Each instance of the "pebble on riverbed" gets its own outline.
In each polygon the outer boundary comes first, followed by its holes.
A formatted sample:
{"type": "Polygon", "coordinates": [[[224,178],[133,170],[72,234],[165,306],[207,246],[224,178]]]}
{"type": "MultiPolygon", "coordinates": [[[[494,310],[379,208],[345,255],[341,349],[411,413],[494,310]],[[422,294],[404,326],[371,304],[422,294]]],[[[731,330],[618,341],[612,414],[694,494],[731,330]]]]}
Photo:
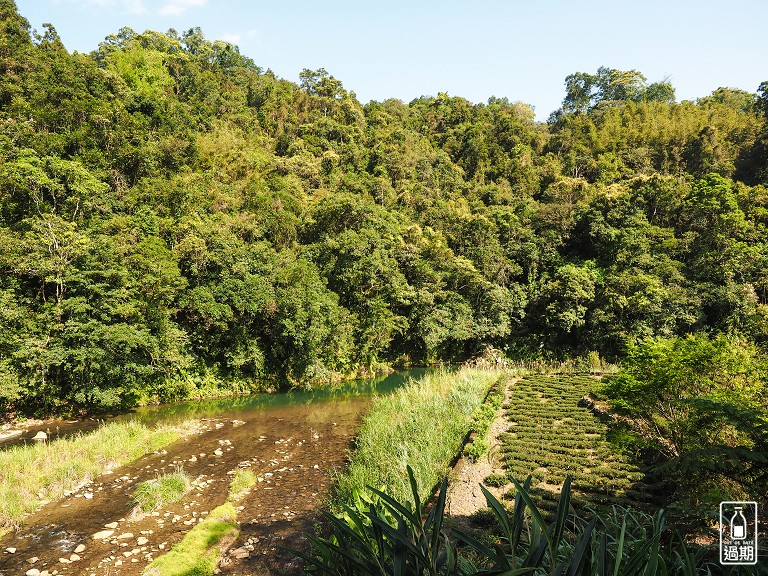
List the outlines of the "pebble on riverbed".
{"type": "Polygon", "coordinates": [[[247,558],[250,554],[250,553],[246,548],[242,547],[236,549],[232,551],[230,555],[238,560],[241,559],[247,558]]]}

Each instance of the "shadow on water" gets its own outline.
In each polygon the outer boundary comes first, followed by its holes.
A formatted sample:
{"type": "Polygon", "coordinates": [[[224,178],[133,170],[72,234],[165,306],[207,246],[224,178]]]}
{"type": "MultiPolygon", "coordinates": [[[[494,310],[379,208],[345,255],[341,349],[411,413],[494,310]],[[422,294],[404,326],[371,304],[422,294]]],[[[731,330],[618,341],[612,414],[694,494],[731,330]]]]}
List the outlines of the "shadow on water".
{"type": "Polygon", "coordinates": [[[428,368],[421,368],[400,372],[396,372],[374,378],[349,381],[330,388],[320,388],[308,391],[296,390],[279,393],[268,393],[204,400],[186,401],[163,405],[142,407],[123,415],[118,416],[113,420],[130,419],[137,419],[147,424],[172,421],[176,419],[205,418],[224,416],[231,418],[237,418],[254,412],[299,404],[303,405],[316,404],[358,396],[365,396],[390,393],[410,378],[416,378],[434,369],[428,368]]]}
{"type": "Polygon", "coordinates": [[[27,443],[40,431],[45,432],[50,440],[93,431],[106,422],[136,420],[149,425],[175,422],[180,420],[222,417],[233,419],[244,419],[256,412],[296,405],[310,405],[349,398],[371,396],[389,393],[411,378],[417,378],[436,369],[433,368],[416,368],[411,370],[395,372],[373,378],[348,381],[331,387],[308,390],[296,390],[278,393],[264,393],[212,399],[193,400],[136,408],[124,413],[104,418],[92,418],[74,421],[51,421],[27,427],[19,434],[0,440],[0,450],[27,443]]]}

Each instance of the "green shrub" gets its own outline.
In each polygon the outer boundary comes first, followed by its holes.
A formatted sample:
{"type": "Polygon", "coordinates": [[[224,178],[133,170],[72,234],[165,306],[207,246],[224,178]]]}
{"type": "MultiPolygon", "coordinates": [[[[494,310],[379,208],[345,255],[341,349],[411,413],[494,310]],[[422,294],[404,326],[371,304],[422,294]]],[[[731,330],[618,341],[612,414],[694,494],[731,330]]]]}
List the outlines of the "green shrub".
{"type": "Polygon", "coordinates": [[[475,432],[475,438],[464,447],[463,451],[463,455],[468,458],[475,461],[487,453],[490,447],[490,442],[487,436],[491,426],[501,405],[504,395],[502,386],[497,383],[492,393],[488,395],[486,402],[479,406],[473,414],[472,418],[471,431],[475,432]]]}
{"type": "Polygon", "coordinates": [[[463,455],[467,458],[474,461],[478,460],[489,451],[489,445],[487,439],[483,437],[476,437],[473,441],[466,444],[463,450],[463,455]]]}
{"type": "MultiPolygon", "coordinates": [[[[628,417],[634,430],[618,429],[612,434],[623,450],[646,450],[652,448],[661,464],[657,470],[677,486],[678,496],[698,503],[713,489],[750,494],[765,494],[768,490],[765,455],[768,450],[768,420],[765,405],[765,355],[755,344],[734,335],[691,334],[683,338],[651,338],[631,347],[618,374],[604,383],[600,392],[608,398],[612,409],[628,417]]],[[[705,505],[718,505],[716,500],[705,505]]]]}
{"type": "Polygon", "coordinates": [[[502,487],[508,484],[509,480],[506,474],[492,473],[486,477],[483,481],[485,485],[493,487],[502,487]]]}
{"type": "Polygon", "coordinates": [[[473,415],[471,430],[475,432],[479,435],[483,435],[487,433],[491,423],[498,409],[489,403],[485,403],[478,408],[473,415]]]}

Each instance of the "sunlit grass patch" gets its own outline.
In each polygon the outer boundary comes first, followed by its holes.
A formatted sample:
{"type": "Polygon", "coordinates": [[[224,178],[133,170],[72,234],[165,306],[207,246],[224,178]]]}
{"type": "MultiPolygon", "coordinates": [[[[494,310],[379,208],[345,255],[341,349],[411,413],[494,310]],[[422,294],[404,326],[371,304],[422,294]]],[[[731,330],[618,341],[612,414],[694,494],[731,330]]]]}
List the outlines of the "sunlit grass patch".
{"type": "Polygon", "coordinates": [[[144,512],[150,512],[163,507],[168,504],[178,501],[189,489],[191,485],[191,480],[189,476],[181,467],[177,467],[174,472],[161,475],[154,479],[142,482],[138,484],[134,493],[134,502],[139,509],[144,512]]]}
{"type": "Polygon", "coordinates": [[[246,490],[254,485],[257,480],[256,475],[251,469],[237,469],[230,484],[230,499],[236,499],[246,490]]]}
{"type": "Polygon", "coordinates": [[[214,574],[220,554],[219,544],[233,540],[237,537],[238,531],[235,508],[230,501],[212,510],[204,521],[193,527],[178,544],[174,545],[170,551],[152,562],[142,573],[147,576],[179,576],[186,575],[205,576],[214,574]]]}
{"type": "Polygon", "coordinates": [[[502,487],[510,483],[508,476],[505,474],[492,473],[484,478],[483,482],[486,486],[495,487],[502,487]]]}
{"type": "Polygon", "coordinates": [[[237,538],[239,531],[233,502],[246,490],[256,483],[256,475],[251,469],[237,469],[230,484],[228,499],[225,504],[213,510],[204,521],[195,526],[170,551],[152,562],[143,573],[147,576],[208,576],[214,574],[222,549],[237,538]]]}

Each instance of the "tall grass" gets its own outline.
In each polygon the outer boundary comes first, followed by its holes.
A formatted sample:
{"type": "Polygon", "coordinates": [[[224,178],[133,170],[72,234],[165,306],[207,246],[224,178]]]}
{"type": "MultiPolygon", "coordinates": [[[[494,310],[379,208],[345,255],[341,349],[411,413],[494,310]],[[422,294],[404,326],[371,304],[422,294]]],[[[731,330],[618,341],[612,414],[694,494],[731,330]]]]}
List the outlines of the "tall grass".
{"type": "Polygon", "coordinates": [[[13,447],[0,452],[0,528],[16,528],[20,526],[25,516],[39,508],[41,501],[59,499],[67,491],[103,473],[105,469],[118,467],[169,444],[194,429],[195,423],[190,421],[179,424],[151,428],[133,421],[108,424],[93,432],[52,441],[13,447]]]}
{"type": "Polygon", "coordinates": [[[552,360],[540,359],[513,361],[508,363],[505,368],[509,370],[516,376],[525,376],[537,374],[550,374],[575,375],[592,374],[599,375],[616,373],[619,365],[609,363],[603,359],[597,353],[591,352],[588,355],[560,360],[552,360]]]}
{"type": "Polygon", "coordinates": [[[355,493],[365,490],[368,485],[385,490],[397,499],[404,500],[412,494],[406,470],[408,465],[412,468],[419,492],[424,498],[447,471],[448,465],[460,450],[462,441],[470,430],[473,414],[483,401],[488,390],[497,379],[509,376],[507,371],[464,368],[456,372],[439,371],[411,381],[391,394],[376,399],[361,428],[348,470],[337,479],[332,505],[352,502],[355,493]]]}

